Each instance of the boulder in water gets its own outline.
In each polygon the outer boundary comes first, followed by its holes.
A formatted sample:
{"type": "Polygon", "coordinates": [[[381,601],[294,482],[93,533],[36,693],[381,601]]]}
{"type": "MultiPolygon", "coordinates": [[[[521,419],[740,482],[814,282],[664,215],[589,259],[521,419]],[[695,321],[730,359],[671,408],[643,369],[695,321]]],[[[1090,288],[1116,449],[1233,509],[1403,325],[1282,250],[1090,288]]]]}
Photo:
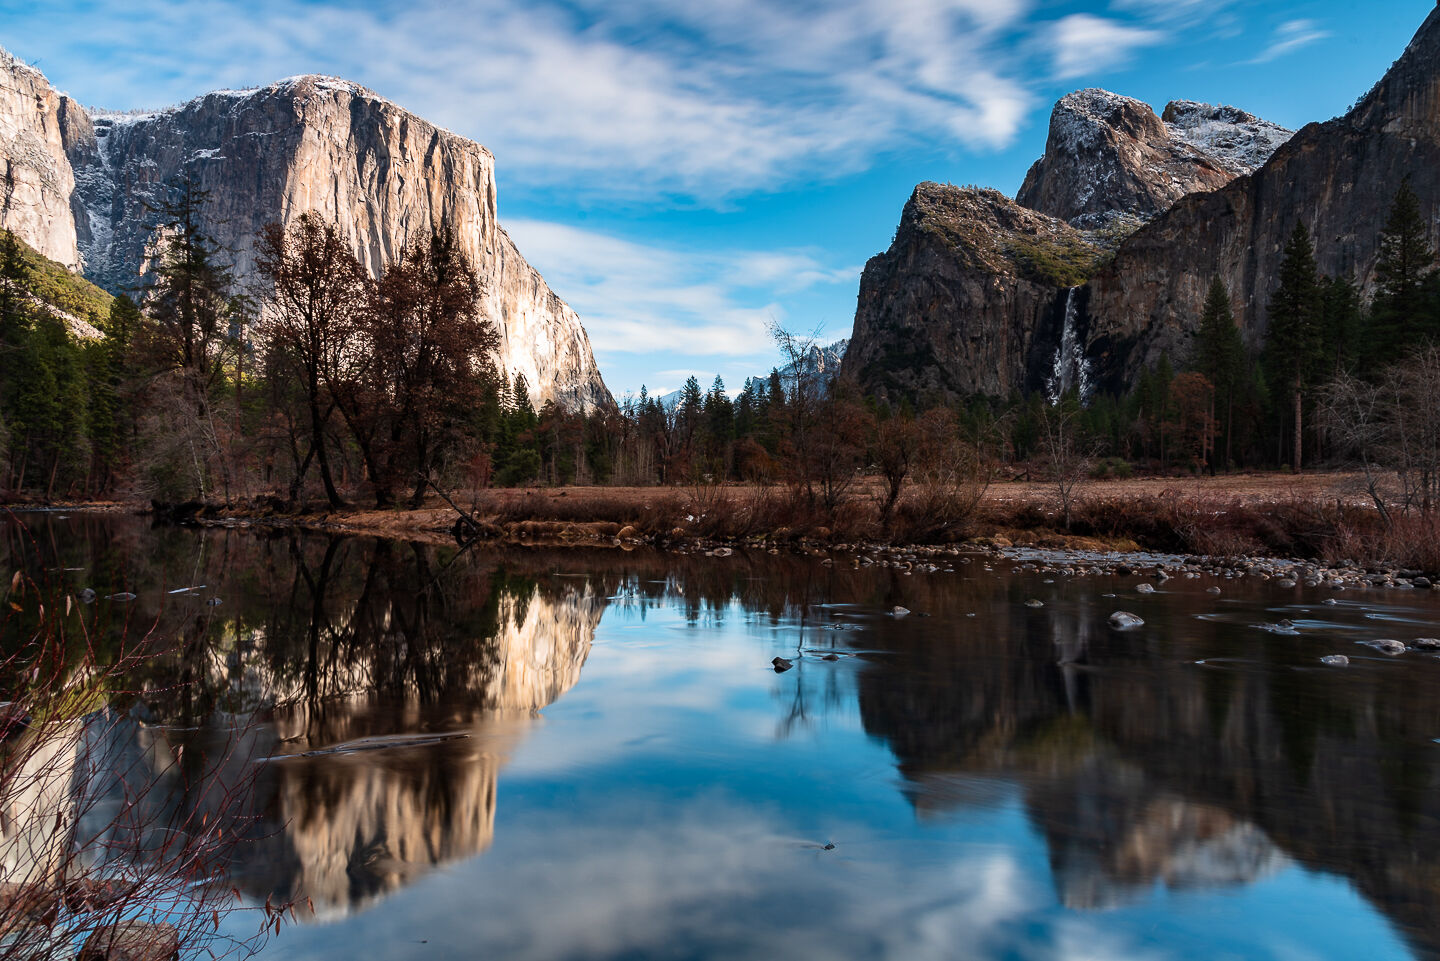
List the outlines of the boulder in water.
{"type": "Polygon", "coordinates": [[[1111,627],[1117,630],[1125,630],[1145,625],[1143,619],[1132,613],[1124,611],[1115,611],[1109,617],[1108,622],[1111,627]]]}

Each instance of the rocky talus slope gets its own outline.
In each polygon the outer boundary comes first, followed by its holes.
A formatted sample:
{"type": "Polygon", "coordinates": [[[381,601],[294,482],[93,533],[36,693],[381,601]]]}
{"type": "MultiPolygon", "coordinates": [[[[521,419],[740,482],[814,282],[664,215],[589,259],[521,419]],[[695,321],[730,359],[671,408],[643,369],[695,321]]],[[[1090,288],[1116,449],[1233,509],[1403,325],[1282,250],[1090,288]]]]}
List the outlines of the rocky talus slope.
{"type": "Polygon", "coordinates": [[[497,359],[508,375],[523,374],[535,399],[588,409],[612,405],[578,316],[525,260],[497,220],[494,158],[483,146],[432,125],[359,85],[326,77],[297,77],[256,90],[214,92],[171,110],[145,114],[92,114],[57,92],[32,68],[9,61],[0,65],[0,160],[11,172],[2,222],[54,259],[83,267],[86,276],[113,290],[134,284],[142,269],[151,235],[147,205],[153,206],[167,182],[188,170],[210,194],[205,226],[221,245],[234,251],[236,274],[243,283],[254,275],[253,239],[265,222],[287,222],[310,209],[339,224],[370,271],[379,273],[409,243],[443,222],[453,226],[484,284],[484,313],[496,322],[502,337],[497,359]]]}

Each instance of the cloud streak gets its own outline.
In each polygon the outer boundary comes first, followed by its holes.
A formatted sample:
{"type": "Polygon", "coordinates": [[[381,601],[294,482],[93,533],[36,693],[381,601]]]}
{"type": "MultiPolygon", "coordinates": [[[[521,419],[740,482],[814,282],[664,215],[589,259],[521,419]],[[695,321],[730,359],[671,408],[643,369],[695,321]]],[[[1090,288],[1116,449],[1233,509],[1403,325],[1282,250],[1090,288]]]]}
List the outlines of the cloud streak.
{"type": "MultiPolygon", "coordinates": [[[[790,318],[783,298],[820,286],[856,287],[861,267],[827,265],[818,252],[801,249],[755,250],[694,250],[640,243],[603,233],[546,221],[519,220],[507,222],[507,228],[528,258],[580,313],[598,356],[665,354],[710,359],[733,370],[736,361],[750,361],[752,374],[762,374],[770,365],[775,351],[766,328],[771,321],[783,324],[790,318]]],[[[654,392],[665,392],[678,384],[649,384],[654,392]]]]}
{"type": "Polygon", "coordinates": [[[261,84],[299,72],[327,72],[354,79],[438,122],[489,145],[512,180],[551,185],[564,181],[574,195],[639,198],[671,193],[713,204],[739,192],[777,189],[820,168],[834,175],[865,168],[875,151],[908,142],[992,149],[1010,144],[1034,102],[1004,40],[1024,27],[1024,0],[825,0],[800,6],[754,0],[609,3],[505,0],[419,0],[361,5],[347,0],[214,0],[205,4],[160,0],[147,8],[145,31],[136,31],[132,4],[96,0],[79,19],[56,4],[39,7],[20,25],[56,64],[54,79],[86,99],[122,109],[182,100],[213,88],[261,84]]]}
{"type": "Polygon", "coordinates": [[[1329,32],[1320,28],[1315,21],[1307,19],[1294,19],[1279,24],[1274,31],[1269,45],[1258,55],[1248,62],[1252,64],[1266,63],[1330,36],[1329,32]]]}
{"type": "Polygon", "coordinates": [[[1050,39],[1053,55],[1053,68],[1056,79],[1066,80],[1114,68],[1125,64],[1138,49],[1159,44],[1167,40],[1167,35],[1161,31],[1083,13],[1075,13],[1062,18],[1053,24],[1050,39]]]}

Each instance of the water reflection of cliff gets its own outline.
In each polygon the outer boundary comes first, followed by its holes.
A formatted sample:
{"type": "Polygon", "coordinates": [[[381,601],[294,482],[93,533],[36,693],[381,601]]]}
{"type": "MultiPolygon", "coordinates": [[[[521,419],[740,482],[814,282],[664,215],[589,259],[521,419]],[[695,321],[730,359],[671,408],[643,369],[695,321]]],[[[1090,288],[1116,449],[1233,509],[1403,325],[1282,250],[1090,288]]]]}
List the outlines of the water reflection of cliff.
{"type": "MultiPolygon", "coordinates": [[[[459,687],[432,691],[429,704],[419,696],[347,695],[321,706],[276,690],[275,730],[281,742],[261,781],[262,841],[244,857],[240,870],[252,891],[310,898],[318,914],[330,914],[360,904],[409,882],[437,866],[482,852],[491,844],[495,829],[497,778],[509,752],[533,722],[533,715],[577,683],[604,602],[582,584],[544,592],[536,585],[506,583],[492,597],[494,626],[485,655],[452,676],[459,687]],[[429,734],[464,736],[412,746],[373,747],[377,739],[429,734]]],[[[361,654],[348,667],[373,676],[374,660],[361,654]]]]}
{"type": "MultiPolygon", "coordinates": [[[[1150,618],[1153,630],[1124,635],[1104,629],[1105,602],[1088,593],[1038,610],[1023,607],[998,581],[989,619],[943,639],[908,629],[892,631],[859,678],[859,701],[864,726],[891,744],[917,814],[934,818],[955,807],[997,804],[1018,792],[1029,817],[1046,841],[1058,896],[1071,908],[1107,908],[1143,897],[1160,885],[1179,890],[1252,883],[1292,861],[1351,879],[1406,935],[1419,957],[1440,957],[1440,761],[1430,740],[1440,725],[1430,674],[1397,670],[1344,674],[1313,670],[1311,651],[1260,643],[1190,616],[1205,601],[1177,597],[1167,619],[1150,618]]],[[[937,592],[928,611],[950,625],[978,606],[974,597],[953,604],[937,592]]]]}
{"type": "Polygon", "coordinates": [[[44,562],[47,567],[82,567],[93,584],[107,571],[124,582],[97,585],[97,590],[130,589],[139,595],[123,616],[153,628],[173,651],[152,663],[140,683],[150,691],[138,716],[154,716],[105,728],[111,751],[133,754],[156,736],[217,757],[217,730],[243,728],[246,743],[205,786],[164,774],[151,792],[153,803],[192,808],[227,792],[215,782],[240,783],[254,758],[266,758],[239,815],[250,836],[231,868],[237,885],[258,899],[309,900],[319,916],[347,911],[401,886],[437,866],[482,852],[494,837],[498,772],[539,711],[577,683],[606,600],[584,580],[557,580],[451,550],[334,538],[258,538],[234,534],[157,532],[113,552],[113,538],[132,537],[124,527],[100,525],[87,542],[94,553],[82,564],[69,557],[44,562]],[[175,581],[207,588],[171,595],[175,581]]]}
{"type": "MultiPolygon", "coordinates": [[[[1193,619],[1215,602],[1180,590],[1153,602],[1147,631],[1114,634],[1103,626],[1114,602],[1099,596],[1120,586],[1075,580],[1055,585],[979,573],[925,577],[821,567],[809,559],[738,555],[722,560],[640,553],[525,551],[505,558],[319,537],[263,539],[225,532],[138,535],[120,526],[87,532],[92,568],[112,578],[95,589],[124,589],[120,575],[148,565],[150,582],[223,584],[224,604],[207,608],[204,595],[184,595],[161,610],[143,590],[132,617],[185,641],[187,654],[155,672],[157,691],[183,678],[182,692],[156,711],[183,721],[256,706],[271,723],[262,753],[297,755],[369,737],[466,731],[470,737],[411,749],[285,758],[266,765],[258,834],[241,880],[249,893],[309,893],[321,912],[346,911],[440,864],[484,849],[495,831],[497,772],[540,708],[574,684],[604,604],[677,607],[694,621],[729,616],[735,606],[805,632],[797,647],[850,645],[862,652],[853,687],[865,729],[889,745],[918,816],[943,817],[958,806],[1019,802],[1046,843],[1060,900],[1079,909],[1121,904],[1162,886],[1178,890],[1252,883],[1291,861],[1348,879],[1405,933],[1417,955],[1440,958],[1440,756],[1431,740],[1440,730],[1433,665],[1420,659],[1346,672],[1316,670],[1308,647],[1193,619]],[[833,601],[876,615],[898,603],[931,617],[863,619],[816,605],[833,601]],[[1042,609],[1023,606],[1033,591],[1047,599],[1042,609]]],[[[820,687],[848,674],[807,658],[774,682],[784,712],[851,710],[820,687]]],[[[71,559],[47,554],[44,566],[68,566],[71,559]]],[[[1227,603],[1247,589],[1226,584],[1227,603]]]]}

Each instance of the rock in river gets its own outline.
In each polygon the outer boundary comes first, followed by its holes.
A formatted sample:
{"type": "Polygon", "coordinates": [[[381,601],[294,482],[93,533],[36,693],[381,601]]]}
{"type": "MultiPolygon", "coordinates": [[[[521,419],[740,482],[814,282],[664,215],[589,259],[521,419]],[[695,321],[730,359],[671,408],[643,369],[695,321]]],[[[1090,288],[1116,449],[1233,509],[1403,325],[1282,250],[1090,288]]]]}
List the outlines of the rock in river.
{"type": "Polygon", "coordinates": [[[1116,611],[1110,615],[1108,621],[1111,627],[1118,630],[1123,630],[1143,626],[1144,622],[1142,618],[1132,613],[1124,611],[1116,611]]]}

